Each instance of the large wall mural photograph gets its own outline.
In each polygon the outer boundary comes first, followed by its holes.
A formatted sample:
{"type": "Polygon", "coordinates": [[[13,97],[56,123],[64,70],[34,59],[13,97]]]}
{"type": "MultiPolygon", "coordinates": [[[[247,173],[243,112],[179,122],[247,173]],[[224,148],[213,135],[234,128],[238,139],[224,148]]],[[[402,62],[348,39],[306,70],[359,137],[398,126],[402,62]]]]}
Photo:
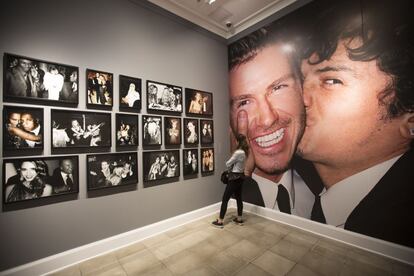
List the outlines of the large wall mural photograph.
{"type": "Polygon", "coordinates": [[[315,1],[229,45],[229,74],[230,120],[232,133],[245,133],[249,138],[252,152],[248,168],[252,174],[243,187],[243,200],[251,203],[408,247],[414,247],[414,240],[411,227],[414,223],[413,147],[414,129],[414,105],[413,72],[414,64],[413,21],[409,19],[409,1],[315,1]]]}

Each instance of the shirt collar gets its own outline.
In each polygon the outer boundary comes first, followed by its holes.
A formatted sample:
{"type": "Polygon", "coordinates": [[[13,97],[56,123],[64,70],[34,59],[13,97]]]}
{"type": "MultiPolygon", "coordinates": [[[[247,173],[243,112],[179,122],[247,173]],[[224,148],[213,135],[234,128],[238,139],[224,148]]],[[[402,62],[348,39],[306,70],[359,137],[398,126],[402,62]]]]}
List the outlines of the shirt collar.
{"type": "Polygon", "coordinates": [[[40,130],[40,126],[41,125],[37,126],[34,130],[30,131],[32,133],[36,135],[39,135],[40,130]]]}
{"type": "Polygon", "coordinates": [[[349,216],[354,209],[360,202],[375,186],[385,174],[402,155],[393,158],[367,169],[351,176],[333,185],[327,190],[324,188],[320,195],[321,197],[321,204],[326,221],[327,224],[343,228],[346,221],[349,216]]]}
{"type": "Polygon", "coordinates": [[[253,173],[252,178],[257,182],[263,198],[265,205],[265,207],[278,210],[278,206],[275,203],[277,195],[278,189],[278,185],[283,185],[287,190],[289,194],[290,202],[290,206],[294,206],[294,191],[292,183],[293,179],[291,170],[287,170],[283,175],[280,181],[276,183],[268,179],[253,173]]]}

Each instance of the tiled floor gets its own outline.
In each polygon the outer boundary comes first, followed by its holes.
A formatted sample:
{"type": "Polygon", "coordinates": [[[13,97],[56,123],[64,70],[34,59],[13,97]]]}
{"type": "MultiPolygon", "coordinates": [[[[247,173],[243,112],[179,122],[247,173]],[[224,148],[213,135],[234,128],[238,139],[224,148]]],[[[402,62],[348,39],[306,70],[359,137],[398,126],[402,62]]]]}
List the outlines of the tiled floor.
{"type": "Polygon", "coordinates": [[[277,223],[252,214],[245,214],[246,221],[244,226],[236,225],[230,222],[235,210],[229,210],[226,219],[224,229],[213,228],[210,224],[215,217],[208,217],[142,241],[117,251],[84,262],[53,274],[54,275],[183,275],[252,275],[256,276],[267,275],[330,275],[414,275],[414,267],[410,266],[352,247],[277,223]]]}

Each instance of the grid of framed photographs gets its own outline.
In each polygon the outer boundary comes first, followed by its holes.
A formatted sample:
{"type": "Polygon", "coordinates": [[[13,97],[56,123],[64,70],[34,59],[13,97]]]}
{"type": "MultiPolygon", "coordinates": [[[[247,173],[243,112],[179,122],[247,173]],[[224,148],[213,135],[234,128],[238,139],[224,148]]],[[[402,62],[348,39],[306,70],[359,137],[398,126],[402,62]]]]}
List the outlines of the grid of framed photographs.
{"type": "Polygon", "coordinates": [[[182,166],[184,176],[197,176],[200,171],[203,175],[214,171],[214,152],[213,101],[213,93],[187,88],[183,98],[183,87],[150,80],[146,81],[146,113],[141,115],[142,101],[142,79],[119,74],[118,92],[114,90],[114,74],[106,71],[85,68],[86,84],[85,91],[79,91],[79,67],[27,57],[20,55],[5,53],[3,65],[3,156],[11,158],[3,160],[3,202],[8,203],[79,192],[79,179],[86,179],[88,191],[117,186],[134,185],[138,184],[138,147],[142,138],[142,161],[144,188],[179,180],[182,166]],[[87,178],[79,176],[79,155],[72,155],[86,153],[87,178]],[[78,107],[80,94],[85,100],[84,104],[87,109],[98,109],[103,111],[87,111],[78,107]],[[70,154],[63,156],[43,156],[44,150],[53,154],[70,154]],[[118,110],[126,113],[112,112],[114,103],[119,102],[118,110]],[[115,150],[120,153],[110,153],[115,140],[115,150]],[[192,117],[182,117],[184,107],[187,115],[192,117]],[[50,126],[50,131],[43,132],[45,127],[50,126]],[[30,158],[18,158],[18,156],[34,156],[30,158]],[[43,114],[50,109],[50,116],[43,114]],[[29,107],[25,105],[33,105],[41,107],[29,107]],[[184,149],[179,150],[184,143],[184,149]]]}

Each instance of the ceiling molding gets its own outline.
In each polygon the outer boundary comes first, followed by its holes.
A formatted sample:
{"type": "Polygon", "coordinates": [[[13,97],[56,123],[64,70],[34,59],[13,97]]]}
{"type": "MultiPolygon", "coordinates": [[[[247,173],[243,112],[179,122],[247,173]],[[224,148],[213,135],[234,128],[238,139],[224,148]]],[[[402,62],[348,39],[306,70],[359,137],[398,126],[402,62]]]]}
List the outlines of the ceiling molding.
{"type": "Polygon", "coordinates": [[[226,39],[230,39],[232,37],[278,12],[300,0],[280,0],[274,1],[269,4],[258,11],[252,14],[239,22],[237,22],[230,28],[226,27],[224,22],[218,22],[202,14],[198,13],[190,8],[174,0],[147,0],[150,2],[170,12],[195,24],[201,27],[226,39]]]}
{"type": "Polygon", "coordinates": [[[195,13],[179,4],[178,3],[164,0],[147,0],[150,2],[183,18],[197,25],[202,27],[207,30],[227,39],[228,37],[228,30],[224,27],[221,26],[215,22],[195,13]]]}

